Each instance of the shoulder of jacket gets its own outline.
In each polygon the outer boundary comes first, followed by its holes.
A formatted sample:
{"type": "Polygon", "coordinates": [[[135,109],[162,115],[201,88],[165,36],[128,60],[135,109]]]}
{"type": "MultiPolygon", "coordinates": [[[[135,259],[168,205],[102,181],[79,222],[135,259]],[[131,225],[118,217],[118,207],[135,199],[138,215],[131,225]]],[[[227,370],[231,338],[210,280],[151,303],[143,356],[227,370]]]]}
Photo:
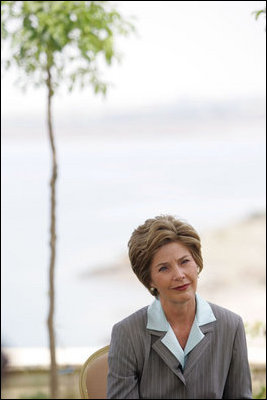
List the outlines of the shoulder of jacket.
{"type": "Polygon", "coordinates": [[[218,320],[228,321],[237,325],[242,321],[242,320],[241,316],[234,312],[228,309],[218,305],[209,302],[209,303],[216,318],[218,320]]]}
{"type": "Polygon", "coordinates": [[[131,314],[115,324],[114,327],[123,327],[127,328],[136,327],[137,325],[142,326],[142,325],[146,326],[147,320],[147,312],[148,306],[146,306],[142,308],[131,314]]]}

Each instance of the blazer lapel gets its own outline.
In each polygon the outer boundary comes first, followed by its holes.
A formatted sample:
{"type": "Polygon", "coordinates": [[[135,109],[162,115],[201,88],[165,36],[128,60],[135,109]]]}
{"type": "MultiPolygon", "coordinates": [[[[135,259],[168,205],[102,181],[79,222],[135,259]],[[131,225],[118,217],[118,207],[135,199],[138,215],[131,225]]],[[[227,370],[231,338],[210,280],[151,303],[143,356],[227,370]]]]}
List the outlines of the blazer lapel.
{"type": "Polygon", "coordinates": [[[164,344],[161,340],[166,334],[166,332],[161,332],[149,330],[147,331],[151,334],[152,344],[152,348],[156,351],[159,356],[164,362],[181,381],[185,384],[185,379],[182,373],[181,366],[180,362],[177,359],[172,353],[164,344]]]}
{"type": "Polygon", "coordinates": [[[199,327],[204,335],[204,337],[191,351],[188,355],[188,357],[185,366],[184,375],[186,379],[189,374],[202,355],[206,353],[208,350],[209,345],[210,345],[216,322],[212,322],[208,324],[200,327],[199,327]]]}
{"type": "Polygon", "coordinates": [[[190,373],[192,369],[201,356],[206,352],[210,344],[212,335],[214,328],[216,319],[208,303],[196,294],[197,307],[197,311],[194,325],[191,330],[189,339],[187,346],[184,351],[178,346],[178,340],[176,344],[176,338],[166,318],[161,306],[160,300],[156,299],[148,308],[147,315],[148,315],[147,326],[146,325],[147,330],[151,335],[151,343],[152,347],[163,361],[184,384],[186,378],[190,373]],[[185,365],[184,371],[182,372],[183,365],[185,365]]]}

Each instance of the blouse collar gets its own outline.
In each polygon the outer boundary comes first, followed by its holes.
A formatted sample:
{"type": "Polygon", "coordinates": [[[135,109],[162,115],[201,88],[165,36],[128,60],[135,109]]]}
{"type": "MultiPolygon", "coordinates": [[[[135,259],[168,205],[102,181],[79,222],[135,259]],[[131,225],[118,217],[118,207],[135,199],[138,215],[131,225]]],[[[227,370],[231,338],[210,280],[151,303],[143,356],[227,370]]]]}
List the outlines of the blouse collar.
{"type": "Polygon", "coordinates": [[[178,341],[174,332],[166,318],[159,299],[155,299],[154,302],[148,307],[147,314],[147,329],[166,332],[166,333],[161,339],[162,343],[170,350],[179,361],[184,369],[186,359],[188,354],[205,336],[199,327],[208,323],[216,321],[216,319],[210,306],[207,301],[202,298],[196,293],[196,314],[184,351],[178,341]]]}

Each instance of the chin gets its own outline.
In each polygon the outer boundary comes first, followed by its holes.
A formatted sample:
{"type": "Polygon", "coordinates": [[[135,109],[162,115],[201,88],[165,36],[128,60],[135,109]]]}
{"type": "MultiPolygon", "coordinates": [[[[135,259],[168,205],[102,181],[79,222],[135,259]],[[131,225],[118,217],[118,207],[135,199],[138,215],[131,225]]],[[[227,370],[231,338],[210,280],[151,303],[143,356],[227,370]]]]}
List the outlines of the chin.
{"type": "Polygon", "coordinates": [[[180,292],[174,294],[173,298],[177,299],[178,300],[187,300],[194,299],[195,297],[195,292],[189,291],[190,292],[184,291],[186,292],[178,293],[180,292]]]}

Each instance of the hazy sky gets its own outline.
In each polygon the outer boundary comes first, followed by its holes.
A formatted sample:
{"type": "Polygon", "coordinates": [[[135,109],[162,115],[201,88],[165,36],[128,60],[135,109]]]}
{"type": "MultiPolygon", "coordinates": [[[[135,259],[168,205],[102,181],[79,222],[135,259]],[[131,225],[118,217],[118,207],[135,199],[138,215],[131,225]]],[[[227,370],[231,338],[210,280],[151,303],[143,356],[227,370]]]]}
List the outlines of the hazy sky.
{"type": "MultiPolygon", "coordinates": [[[[156,104],[166,104],[183,99],[197,99],[201,100],[226,99],[237,97],[265,97],[266,49],[265,17],[261,16],[257,22],[251,12],[261,8],[266,4],[262,1],[121,1],[116,3],[124,17],[135,16],[138,35],[120,39],[116,47],[124,54],[123,63],[105,70],[103,77],[114,84],[104,101],[101,96],[95,97],[90,90],[76,91],[69,95],[62,89],[55,99],[55,111],[58,116],[68,113],[102,115],[144,108],[156,104]]],[[[16,73],[4,74],[2,85],[2,117],[43,115],[46,107],[45,89],[31,89],[23,95],[13,84],[16,73]]]]}

